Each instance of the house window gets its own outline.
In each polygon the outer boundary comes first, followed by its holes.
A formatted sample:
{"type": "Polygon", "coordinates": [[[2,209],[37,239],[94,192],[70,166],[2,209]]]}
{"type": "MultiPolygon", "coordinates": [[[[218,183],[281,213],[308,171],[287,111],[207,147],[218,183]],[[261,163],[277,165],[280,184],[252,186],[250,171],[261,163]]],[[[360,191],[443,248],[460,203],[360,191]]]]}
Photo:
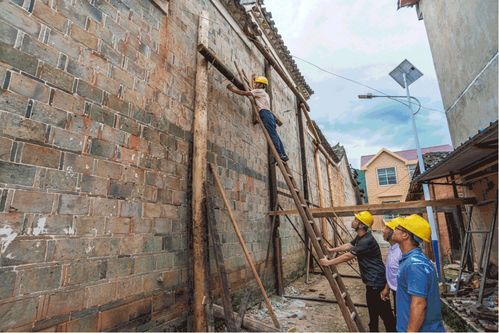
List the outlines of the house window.
{"type": "Polygon", "coordinates": [[[412,178],[414,173],[417,165],[415,164],[411,165],[408,165],[408,170],[411,180],[412,178]]]}
{"type": "Polygon", "coordinates": [[[392,168],[385,168],[377,169],[378,178],[378,182],[380,186],[386,185],[390,185],[397,184],[396,172],[394,167],[390,167],[392,168]]]}

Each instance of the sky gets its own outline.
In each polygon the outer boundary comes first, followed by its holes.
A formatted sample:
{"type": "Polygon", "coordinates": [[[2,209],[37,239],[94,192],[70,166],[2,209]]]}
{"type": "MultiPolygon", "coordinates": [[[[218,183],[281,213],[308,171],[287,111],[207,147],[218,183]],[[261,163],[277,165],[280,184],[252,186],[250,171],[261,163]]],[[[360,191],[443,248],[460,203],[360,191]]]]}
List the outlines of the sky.
{"type": "MultiPolygon", "coordinates": [[[[388,74],[406,58],[425,75],[410,86],[411,95],[419,99],[423,106],[436,110],[421,109],[416,116],[419,137],[422,147],[451,143],[430,49],[423,21],[418,21],[414,7],[397,10],[397,0],[264,0],[264,6],[270,11],[278,29],[291,53],[326,70],[352,79],[391,95],[405,95],[405,89],[398,85],[388,74]]],[[[408,107],[386,98],[358,99],[356,95],[376,92],[322,71],[296,58],[295,60],[300,70],[315,93],[310,99],[311,114],[332,146],[338,142],[345,146],[349,160],[353,167],[359,168],[361,155],[375,154],[383,147],[394,151],[416,148],[408,107]]]]}

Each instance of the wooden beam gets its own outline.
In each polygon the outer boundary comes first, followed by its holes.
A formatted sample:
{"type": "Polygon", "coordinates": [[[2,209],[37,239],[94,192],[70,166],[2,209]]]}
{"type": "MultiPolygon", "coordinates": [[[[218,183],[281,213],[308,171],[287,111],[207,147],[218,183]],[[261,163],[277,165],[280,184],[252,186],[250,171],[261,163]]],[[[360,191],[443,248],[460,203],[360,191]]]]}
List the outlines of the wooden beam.
{"type": "Polygon", "coordinates": [[[233,309],[230,297],[230,291],[228,279],[228,275],[225,268],[224,258],[222,250],[222,245],[219,234],[214,210],[215,208],[213,202],[214,194],[210,187],[206,185],[206,197],[205,201],[206,205],[206,212],[209,228],[209,232],[212,240],[213,250],[218,276],[221,283],[221,297],[225,315],[224,317],[227,329],[231,332],[236,331],[236,323],[233,314],[233,309]]]}
{"type": "MultiPolygon", "coordinates": [[[[207,134],[208,73],[208,62],[200,55],[198,55],[196,65],[195,88],[195,98],[193,128],[192,206],[192,237],[193,247],[192,256],[194,283],[193,294],[194,331],[207,331],[207,325],[205,309],[203,303],[203,299],[208,296],[207,292],[206,249],[206,222],[204,218],[204,187],[206,176],[207,134]]],[[[208,41],[209,22],[206,18],[209,16],[207,11],[202,11],[198,26],[198,43],[207,45],[208,41]]]]}
{"type": "MultiPolygon", "coordinates": [[[[373,204],[369,204],[349,206],[322,208],[315,208],[309,209],[314,217],[325,217],[340,216],[350,216],[356,213],[364,210],[368,210],[374,215],[383,215],[393,213],[405,214],[422,213],[426,213],[426,206],[431,206],[438,212],[450,212],[458,205],[473,205],[477,203],[476,198],[472,197],[467,198],[430,200],[426,201],[425,200],[404,202],[395,203],[373,204]]],[[[269,215],[298,215],[298,210],[280,210],[269,212],[269,215]]]]}
{"type": "Polygon", "coordinates": [[[229,202],[226,195],[217,173],[217,169],[215,165],[210,163],[210,170],[213,176],[214,181],[219,193],[223,200],[229,216],[230,220],[243,251],[246,260],[250,268],[260,290],[269,313],[275,326],[280,329],[280,325],[274,312],[271,304],[264,287],[261,281],[257,271],[253,260],[250,254],[236,221],[229,202]]]}
{"type": "MultiPolygon", "coordinates": [[[[296,299],[300,300],[309,301],[320,302],[337,304],[338,303],[336,300],[323,298],[317,297],[308,297],[298,296],[284,295],[285,298],[292,299],[296,299]]],[[[367,308],[367,304],[363,303],[352,303],[357,307],[362,307],[367,308]]]]}
{"type": "MultiPolygon", "coordinates": [[[[242,327],[252,332],[279,332],[279,329],[263,324],[260,320],[251,319],[245,316],[242,321],[242,327]]],[[[224,311],[222,307],[218,305],[214,304],[213,305],[214,318],[215,317],[220,319],[224,318],[224,311]]],[[[236,320],[241,320],[240,316],[236,313],[232,313],[236,320]]]]}
{"type": "MultiPolygon", "coordinates": [[[[324,191],[322,179],[322,171],[319,152],[317,149],[314,152],[314,160],[316,171],[317,184],[319,197],[319,202],[320,208],[322,208],[326,207],[324,191]]],[[[328,233],[328,226],[327,221],[325,218],[321,218],[321,230],[323,239],[324,239],[329,242],[328,233]]]]}

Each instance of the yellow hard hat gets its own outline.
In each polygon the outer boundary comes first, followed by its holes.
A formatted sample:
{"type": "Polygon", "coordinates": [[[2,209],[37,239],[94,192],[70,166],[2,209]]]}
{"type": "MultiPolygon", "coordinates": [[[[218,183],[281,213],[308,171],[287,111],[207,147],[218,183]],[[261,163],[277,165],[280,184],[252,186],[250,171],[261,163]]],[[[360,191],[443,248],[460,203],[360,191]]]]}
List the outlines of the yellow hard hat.
{"type": "Polygon", "coordinates": [[[266,77],[262,76],[258,76],[255,78],[255,82],[257,83],[261,83],[267,85],[268,85],[268,81],[266,77]]]}
{"type": "Polygon", "coordinates": [[[368,226],[370,228],[373,222],[373,217],[371,213],[367,211],[362,211],[356,214],[355,213],[355,217],[364,224],[368,226]]]}
{"type": "Polygon", "coordinates": [[[407,217],[406,217],[400,222],[399,226],[403,228],[411,233],[416,236],[429,243],[431,239],[431,228],[429,222],[418,214],[413,214],[407,217]]]}
{"type": "Polygon", "coordinates": [[[385,226],[391,229],[391,230],[395,230],[396,227],[402,222],[404,218],[402,217],[397,217],[388,221],[384,222],[385,226]]]}

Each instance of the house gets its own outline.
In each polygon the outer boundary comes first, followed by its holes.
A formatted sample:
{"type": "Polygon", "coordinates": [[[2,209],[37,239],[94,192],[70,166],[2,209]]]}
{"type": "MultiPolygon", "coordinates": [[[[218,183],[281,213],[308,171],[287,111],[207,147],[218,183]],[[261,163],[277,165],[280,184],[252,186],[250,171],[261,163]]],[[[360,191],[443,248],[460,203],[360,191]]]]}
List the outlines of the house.
{"type": "MultiPolygon", "coordinates": [[[[412,176],[418,162],[416,149],[405,150],[393,152],[386,148],[382,148],[377,154],[373,155],[361,156],[361,170],[364,171],[367,189],[368,203],[373,204],[399,202],[404,202],[408,191],[412,176]]],[[[382,220],[392,218],[396,215],[386,215],[384,216],[375,216],[373,227],[379,241],[380,233],[384,227],[382,220]]],[[[452,150],[451,145],[441,145],[421,149],[423,154],[431,152],[447,152],[452,150]]]]}

